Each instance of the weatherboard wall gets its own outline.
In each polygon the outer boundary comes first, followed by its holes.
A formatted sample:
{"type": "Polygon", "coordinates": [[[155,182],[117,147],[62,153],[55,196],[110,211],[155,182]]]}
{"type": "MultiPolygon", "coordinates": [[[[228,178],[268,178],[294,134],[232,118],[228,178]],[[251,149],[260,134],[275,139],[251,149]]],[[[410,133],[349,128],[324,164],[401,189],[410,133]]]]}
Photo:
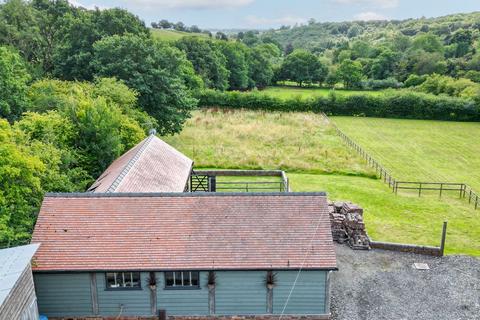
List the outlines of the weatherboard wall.
{"type": "MultiPolygon", "coordinates": [[[[90,273],[38,273],[34,275],[40,313],[52,317],[79,317],[94,316],[95,305],[92,301],[92,297],[97,297],[97,316],[115,316],[120,313],[125,316],[147,316],[152,315],[151,297],[151,290],[147,283],[149,272],[141,272],[141,289],[135,290],[110,290],[106,288],[105,273],[95,273],[95,286],[91,287],[90,273]],[[91,293],[94,287],[96,292],[91,293]]],[[[327,289],[327,271],[307,271],[303,270],[295,282],[298,271],[276,271],[277,282],[273,290],[273,315],[282,313],[296,315],[318,315],[330,313],[326,309],[327,289]],[[295,285],[285,310],[283,309],[294,284],[295,285]]],[[[265,284],[266,271],[216,271],[215,300],[215,315],[262,315],[267,314],[267,290],[265,284]]],[[[157,283],[156,292],[156,302],[158,310],[166,310],[167,315],[186,316],[209,316],[209,298],[207,282],[208,272],[200,272],[200,287],[188,289],[171,289],[165,288],[164,272],[156,272],[157,283]]]]}

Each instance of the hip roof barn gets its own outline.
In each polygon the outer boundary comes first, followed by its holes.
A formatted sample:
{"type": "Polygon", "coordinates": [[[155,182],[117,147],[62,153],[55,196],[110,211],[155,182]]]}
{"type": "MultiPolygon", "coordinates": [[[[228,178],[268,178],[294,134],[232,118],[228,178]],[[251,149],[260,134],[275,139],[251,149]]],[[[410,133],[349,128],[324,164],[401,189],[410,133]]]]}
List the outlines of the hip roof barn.
{"type": "Polygon", "coordinates": [[[157,137],[153,133],[151,135],[113,162],[88,190],[89,192],[106,193],[119,192],[117,193],[140,192],[183,192],[188,182],[193,165],[193,161],[157,137]]]}

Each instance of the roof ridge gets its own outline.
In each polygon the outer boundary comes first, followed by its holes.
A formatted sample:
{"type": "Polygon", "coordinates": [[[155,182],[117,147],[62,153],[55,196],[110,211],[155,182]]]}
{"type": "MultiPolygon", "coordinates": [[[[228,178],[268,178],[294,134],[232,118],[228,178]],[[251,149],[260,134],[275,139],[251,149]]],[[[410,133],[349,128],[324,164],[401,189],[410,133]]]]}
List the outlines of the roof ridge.
{"type": "Polygon", "coordinates": [[[131,158],[117,177],[106,191],[106,193],[110,193],[115,192],[115,191],[118,187],[122,181],[132,168],[138,160],[150,142],[151,141],[152,141],[155,136],[156,135],[152,134],[144,140],[143,144],[137,151],[132,159],[131,158]]]}

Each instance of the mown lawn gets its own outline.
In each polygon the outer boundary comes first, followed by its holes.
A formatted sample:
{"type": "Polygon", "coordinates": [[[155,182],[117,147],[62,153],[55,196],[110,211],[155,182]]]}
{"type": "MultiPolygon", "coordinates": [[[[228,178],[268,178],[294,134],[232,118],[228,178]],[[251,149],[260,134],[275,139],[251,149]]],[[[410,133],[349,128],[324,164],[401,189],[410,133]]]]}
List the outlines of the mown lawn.
{"type": "Polygon", "coordinates": [[[208,110],[196,111],[180,134],[163,139],[194,159],[196,168],[283,169],[287,171],[293,191],[327,191],[331,200],[350,200],[364,207],[368,233],[374,240],[429,245],[439,245],[442,221],[449,220],[447,244],[447,254],[466,254],[480,256],[480,211],[475,211],[468,203],[453,196],[446,196],[441,199],[432,195],[419,198],[414,195],[402,194],[395,196],[387,186],[377,179],[371,178],[372,172],[359,157],[344,145],[330,126],[319,115],[300,113],[271,113],[235,110],[237,111],[208,110]]]}
{"type": "Polygon", "coordinates": [[[321,96],[325,97],[333,92],[337,95],[367,94],[370,95],[378,95],[382,93],[382,91],[353,90],[347,90],[322,88],[315,87],[309,88],[303,88],[291,86],[276,86],[272,87],[268,87],[260,92],[279,98],[284,99],[299,97],[304,98],[321,97],[321,96]]]}
{"type": "Polygon", "coordinates": [[[467,183],[480,192],[480,123],[470,123],[435,121],[342,117],[333,117],[332,120],[348,135],[363,147],[399,179],[416,181],[453,182],[467,183]]]}

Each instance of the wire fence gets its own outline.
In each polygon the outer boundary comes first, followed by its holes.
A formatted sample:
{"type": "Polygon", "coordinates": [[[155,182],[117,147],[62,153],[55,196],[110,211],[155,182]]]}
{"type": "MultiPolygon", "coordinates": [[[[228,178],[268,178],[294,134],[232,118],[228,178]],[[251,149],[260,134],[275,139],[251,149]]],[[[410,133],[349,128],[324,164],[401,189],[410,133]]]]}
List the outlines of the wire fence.
{"type": "Polygon", "coordinates": [[[459,197],[464,199],[468,199],[468,202],[473,205],[476,211],[480,206],[480,197],[479,193],[473,190],[468,184],[462,183],[440,182],[431,182],[403,181],[399,180],[392,175],[390,171],[383,166],[363,148],[341,130],[324,114],[321,115],[330,123],[347,146],[351,147],[353,149],[366,161],[369,166],[373,168],[381,180],[389,186],[395,194],[398,194],[398,190],[407,190],[419,192],[418,193],[419,198],[425,191],[438,191],[440,198],[446,192],[451,192],[458,193],[459,197]]]}

